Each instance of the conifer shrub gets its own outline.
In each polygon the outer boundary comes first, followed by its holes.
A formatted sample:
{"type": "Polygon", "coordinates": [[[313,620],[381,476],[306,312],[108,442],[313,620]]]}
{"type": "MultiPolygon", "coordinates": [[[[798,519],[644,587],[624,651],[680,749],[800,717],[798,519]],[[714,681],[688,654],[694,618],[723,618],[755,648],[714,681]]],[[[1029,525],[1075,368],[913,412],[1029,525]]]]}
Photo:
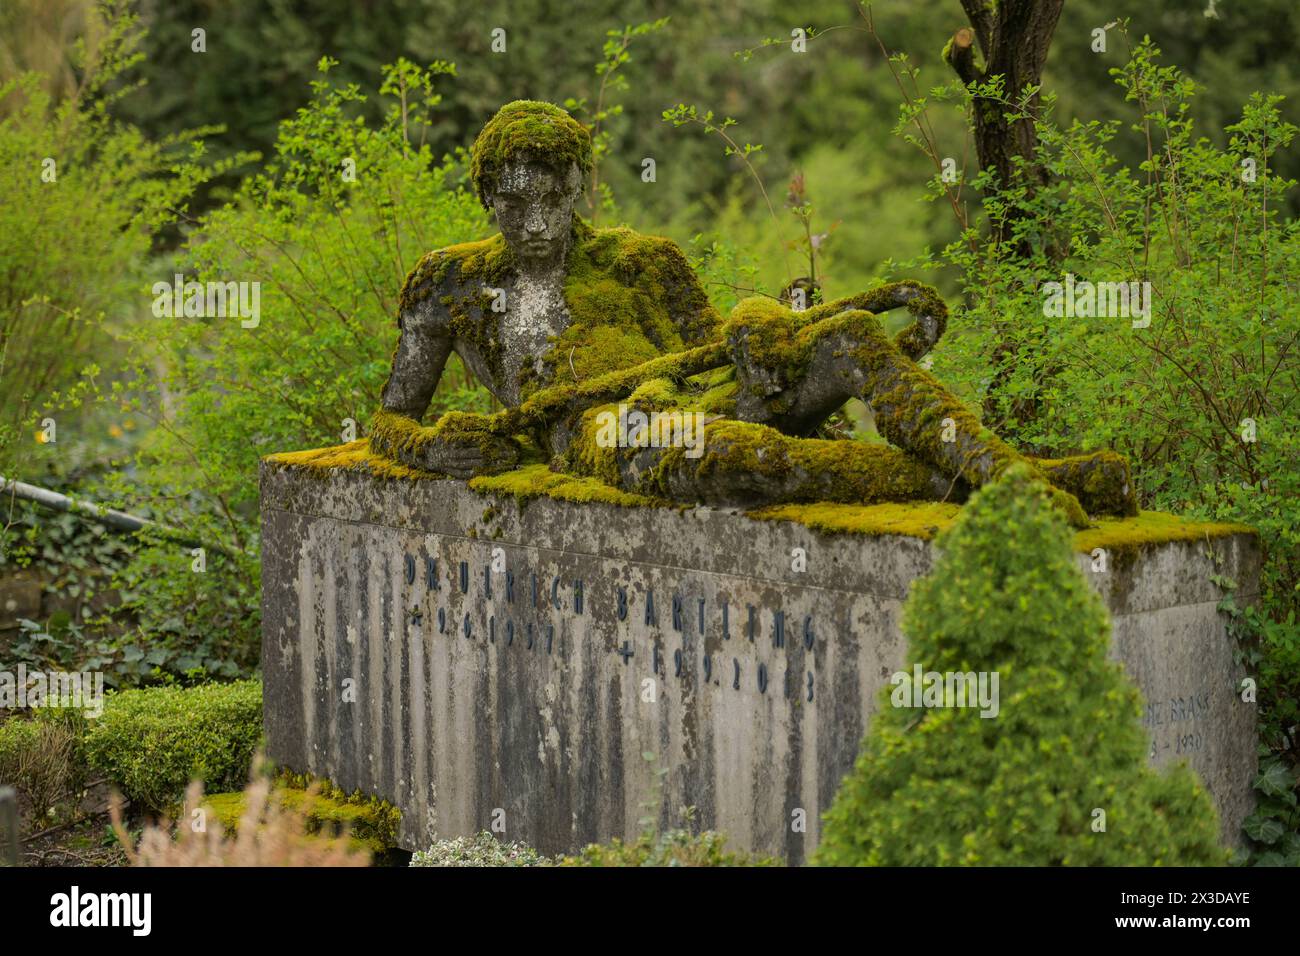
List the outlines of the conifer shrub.
{"type": "Polygon", "coordinates": [[[1065,524],[1048,503],[1045,487],[1019,466],[972,497],[959,521],[936,541],[940,554],[930,575],[917,581],[903,611],[903,630],[909,641],[907,675],[919,662],[924,672],[997,674],[997,716],[982,718],[979,706],[918,706],[906,681],[886,687],[858,759],[826,815],[815,863],[826,865],[1206,865],[1227,863],[1227,853],[1218,846],[1216,810],[1195,775],[1184,764],[1158,772],[1147,767],[1148,739],[1140,722],[1141,696],[1117,663],[1107,660],[1111,629],[1105,608],[1074,562],[1065,524]]]}

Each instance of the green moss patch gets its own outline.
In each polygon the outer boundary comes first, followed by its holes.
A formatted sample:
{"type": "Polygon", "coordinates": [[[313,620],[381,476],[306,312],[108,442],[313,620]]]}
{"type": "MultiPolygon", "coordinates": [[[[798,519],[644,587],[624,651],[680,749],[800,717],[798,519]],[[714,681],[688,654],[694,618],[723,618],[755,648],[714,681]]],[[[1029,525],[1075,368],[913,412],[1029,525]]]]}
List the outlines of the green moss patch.
{"type": "MultiPolygon", "coordinates": [[[[778,505],[747,512],[750,517],[765,520],[786,520],[802,524],[814,530],[832,534],[901,535],[929,540],[953,524],[961,513],[962,506],[931,501],[867,506],[829,503],[778,505]]],[[[1073,547],[1076,552],[1088,553],[1097,548],[1122,552],[1140,550],[1146,546],[1176,541],[1208,540],[1238,534],[1256,534],[1253,528],[1238,524],[1195,521],[1160,512],[1142,512],[1134,518],[1100,518],[1093,527],[1073,533],[1073,547]]]]}
{"type": "Polygon", "coordinates": [[[592,148],[589,131],[560,107],[542,101],[516,100],[501,107],[479,134],[471,150],[471,178],[476,194],[485,205],[503,166],[514,159],[534,157],[555,168],[564,168],[574,163],[584,177],[592,169],[592,148]]]}
{"type": "Polygon", "coordinates": [[[88,722],[85,741],[88,764],[109,779],[138,809],[161,814],[183,794],[189,782],[197,777],[216,790],[246,783],[253,755],[262,740],[262,684],[257,679],[226,684],[211,684],[188,688],[164,686],[125,691],[107,696],[102,716],[88,722]]]}
{"type": "Polygon", "coordinates": [[[294,452],[280,453],[266,456],[263,460],[275,467],[288,469],[304,473],[314,477],[323,478],[336,471],[351,471],[362,472],[378,478],[409,480],[440,477],[431,473],[401,465],[390,459],[372,452],[368,438],[337,446],[294,452]]]}
{"type": "Polygon", "coordinates": [[[1199,521],[1181,518],[1167,513],[1145,511],[1132,518],[1100,518],[1095,521],[1095,527],[1076,532],[1074,536],[1075,551],[1088,552],[1098,548],[1121,552],[1133,552],[1149,545],[1178,541],[1208,540],[1239,534],[1256,534],[1255,529],[1242,524],[1199,521]]]}
{"type": "Polygon", "coordinates": [[[579,477],[550,471],[546,464],[533,464],[498,475],[478,477],[470,480],[469,487],[479,493],[513,498],[520,503],[541,497],[574,502],[593,502],[627,507],[646,506],[660,506],[666,503],[645,496],[629,493],[610,486],[594,478],[579,477]]]}
{"type": "MultiPolygon", "coordinates": [[[[899,535],[929,540],[956,521],[962,506],[950,503],[921,501],[865,505],[828,502],[774,505],[746,512],[749,517],[761,520],[792,521],[816,531],[831,534],[899,535]]],[[[1160,512],[1144,511],[1131,518],[1097,518],[1091,527],[1074,532],[1073,549],[1086,554],[1097,548],[1132,553],[1151,545],[1177,541],[1206,540],[1257,532],[1247,525],[1191,520],[1160,512]]],[[[553,472],[544,464],[530,464],[501,474],[471,479],[468,486],[477,493],[511,498],[521,502],[543,497],[579,503],[591,502],[630,507],[660,507],[673,504],[662,499],[626,492],[594,478],[553,472]]],[[[332,448],[272,455],[264,459],[274,465],[302,470],[321,478],[334,470],[361,471],[385,479],[415,479],[440,477],[431,473],[398,465],[370,451],[367,441],[361,440],[332,448]]]]}
{"type": "MultiPolygon", "coordinates": [[[[273,795],[283,809],[303,814],[308,835],[338,836],[346,835],[354,848],[368,850],[374,857],[382,857],[397,848],[400,811],[387,802],[357,791],[349,795],[328,782],[286,773],[277,780],[273,795]]],[[[245,793],[241,791],[204,796],[202,804],[219,822],[226,833],[236,834],[245,809],[245,793]]]]}
{"type": "Polygon", "coordinates": [[[960,505],[938,502],[887,503],[872,505],[823,503],[775,505],[746,512],[749,517],[761,520],[793,521],[816,531],[832,534],[899,535],[928,540],[954,523],[961,510],[960,505]]]}

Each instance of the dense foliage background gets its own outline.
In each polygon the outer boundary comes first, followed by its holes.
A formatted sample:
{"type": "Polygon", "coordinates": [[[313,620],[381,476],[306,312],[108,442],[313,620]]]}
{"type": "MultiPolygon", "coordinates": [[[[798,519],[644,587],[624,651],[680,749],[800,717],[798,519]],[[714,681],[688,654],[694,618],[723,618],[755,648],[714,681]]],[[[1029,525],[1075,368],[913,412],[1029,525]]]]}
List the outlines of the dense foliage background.
{"type": "MultiPolygon", "coordinates": [[[[204,0],[23,0],[0,11],[0,474],[97,499],[162,522],[178,533],[125,539],[4,500],[0,577],[31,574],[42,591],[37,612],[0,630],[0,647],[25,661],[103,667],[119,685],[245,676],[257,669],[259,557],[256,464],[262,453],[335,443],[365,423],[387,372],[400,282],[424,251],[492,231],[465,184],[464,149],[498,105],[521,96],[565,103],[596,132],[598,175],[583,215],[673,237],[689,252],[722,310],[753,288],[775,294],[794,276],[815,274],[831,298],[906,275],[938,284],[954,311],[934,367],[993,428],[1026,449],[1052,456],[1110,446],[1131,457],[1144,507],[1252,523],[1267,548],[1264,600],[1258,610],[1226,605],[1260,687],[1263,807],[1253,825],[1260,852],[1298,860],[1295,772],[1300,705],[1300,383],[1297,378],[1300,152],[1293,147],[1300,7],[1289,1],[1124,4],[1069,0],[1053,38],[1039,99],[996,86],[962,87],[940,53],[964,19],[958,0],[881,0],[866,11],[848,0],[701,5],[674,0],[620,4],[616,15],[599,3],[322,0],[309,4],[204,0]],[[998,188],[974,161],[972,116],[989,103],[1036,128],[1042,188],[998,188]],[[1097,281],[1150,281],[1154,296],[1149,328],[1106,317],[1044,318],[1040,286],[1069,274],[1097,281]],[[154,315],[152,286],[174,276],[261,282],[261,324],[154,315]],[[790,49],[793,28],[808,30],[806,53],[790,49]],[[505,29],[505,52],[492,51],[494,29],[505,29]]],[[[462,368],[451,367],[437,398],[438,408],[489,408],[491,400],[462,368]]]]}

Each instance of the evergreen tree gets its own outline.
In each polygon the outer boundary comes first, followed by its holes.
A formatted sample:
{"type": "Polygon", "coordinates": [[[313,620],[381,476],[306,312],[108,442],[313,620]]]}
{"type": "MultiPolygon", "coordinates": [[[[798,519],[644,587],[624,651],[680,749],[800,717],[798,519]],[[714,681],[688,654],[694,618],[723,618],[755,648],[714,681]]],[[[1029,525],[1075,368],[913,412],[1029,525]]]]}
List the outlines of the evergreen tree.
{"type": "Polygon", "coordinates": [[[984,672],[998,675],[997,716],[980,717],[980,707],[917,707],[907,683],[886,688],[857,762],[828,813],[815,862],[825,865],[1198,865],[1226,863],[1227,855],[1218,845],[1215,807],[1190,769],[1181,765],[1160,773],[1149,768],[1139,692],[1107,654],[1111,631],[1106,611],[1073,562],[1066,525],[1046,500],[1044,486],[1019,466],[972,498],[959,522],[937,542],[941,553],[930,575],[915,584],[904,611],[903,629],[909,640],[908,675],[917,663],[926,672],[984,672]]]}

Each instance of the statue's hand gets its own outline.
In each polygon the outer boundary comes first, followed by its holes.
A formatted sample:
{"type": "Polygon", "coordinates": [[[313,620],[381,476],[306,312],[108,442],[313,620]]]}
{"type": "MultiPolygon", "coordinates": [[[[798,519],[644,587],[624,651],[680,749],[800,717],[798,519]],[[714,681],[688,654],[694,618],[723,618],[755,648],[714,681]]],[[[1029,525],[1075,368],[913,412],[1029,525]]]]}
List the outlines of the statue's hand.
{"type": "Polygon", "coordinates": [[[495,474],[516,467],[520,457],[520,447],[513,439],[496,434],[492,428],[492,419],[485,416],[460,412],[447,412],[429,430],[429,437],[414,450],[419,467],[458,478],[466,479],[479,475],[495,474]]]}

